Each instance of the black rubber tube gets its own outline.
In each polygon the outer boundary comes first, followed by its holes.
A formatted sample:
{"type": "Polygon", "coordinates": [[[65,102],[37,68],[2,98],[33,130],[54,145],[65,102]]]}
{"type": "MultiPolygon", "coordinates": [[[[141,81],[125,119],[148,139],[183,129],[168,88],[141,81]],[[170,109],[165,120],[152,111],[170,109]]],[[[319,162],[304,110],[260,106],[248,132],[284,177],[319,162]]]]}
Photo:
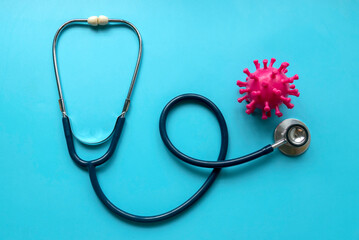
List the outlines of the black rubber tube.
{"type": "MultiPolygon", "coordinates": [[[[105,153],[106,158],[105,160],[101,158],[99,159],[87,162],[78,158],[78,157],[73,146],[72,138],[72,134],[69,121],[64,118],[64,129],[70,155],[75,162],[82,166],[86,166],[88,169],[91,183],[96,194],[101,201],[112,213],[131,221],[147,223],[165,220],[179,214],[191,206],[203,196],[212,185],[220,173],[221,168],[237,165],[248,162],[274,151],[270,144],[255,152],[239,158],[229,160],[225,160],[228,147],[228,129],[224,118],[221,112],[215,104],[208,99],[200,95],[194,94],[183,94],[171,100],[164,108],[161,115],[159,125],[161,137],[166,147],[177,157],[185,162],[196,166],[208,168],[214,168],[202,186],[186,201],[177,207],[169,211],[162,214],[151,216],[140,216],[129,213],[115,206],[106,196],[101,189],[96,173],[96,167],[109,159],[105,153]],[[184,101],[190,101],[202,102],[206,107],[208,107],[215,116],[220,126],[221,138],[221,143],[220,150],[217,161],[206,161],[195,159],[186,155],[181,152],[173,145],[168,137],[166,127],[166,122],[168,114],[177,103],[184,101]]],[[[115,134],[113,137],[119,138],[124,124],[124,118],[122,117],[117,120],[115,128],[115,134]]],[[[111,156],[119,139],[113,140],[108,151],[111,156]],[[114,143],[115,147],[112,147],[112,143],[114,143]]]]}
{"type": "MultiPolygon", "coordinates": [[[[176,157],[189,164],[201,167],[208,168],[220,168],[233,166],[248,162],[273,151],[272,145],[268,145],[257,151],[247,155],[238,158],[222,161],[209,161],[199,160],[186,155],[177,149],[172,143],[167,135],[166,124],[167,117],[172,108],[180,102],[189,100],[201,102],[212,111],[215,115],[218,121],[221,131],[222,145],[225,139],[226,145],[226,149],[228,144],[228,132],[226,123],[224,118],[222,114],[216,105],[208,99],[200,95],[196,94],[183,94],[171,100],[164,108],[161,115],[160,120],[160,131],[161,137],[163,141],[166,146],[176,157]]],[[[217,160],[223,160],[222,158],[217,160]]]]}
{"type": "Polygon", "coordinates": [[[125,120],[125,118],[121,116],[118,117],[114,128],[111,142],[109,148],[105,154],[101,157],[97,159],[89,161],[84,160],[79,157],[76,152],[74,145],[73,139],[73,135],[69,119],[67,116],[63,116],[63,126],[66,140],[69,154],[75,163],[82,167],[86,167],[90,164],[94,166],[98,166],[104,163],[110,159],[114,152],[117,146],[123,127],[125,120]]]}

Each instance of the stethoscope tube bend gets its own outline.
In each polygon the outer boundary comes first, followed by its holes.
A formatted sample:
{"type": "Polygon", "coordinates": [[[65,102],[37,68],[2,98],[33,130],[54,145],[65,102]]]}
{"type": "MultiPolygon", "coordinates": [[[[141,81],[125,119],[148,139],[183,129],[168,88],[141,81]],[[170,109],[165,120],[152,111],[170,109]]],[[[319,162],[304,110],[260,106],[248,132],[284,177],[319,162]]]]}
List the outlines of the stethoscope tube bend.
{"type": "Polygon", "coordinates": [[[267,154],[273,151],[272,145],[268,145],[260,150],[242,157],[230,160],[225,160],[228,148],[228,129],[224,117],[216,105],[208,99],[200,95],[194,94],[183,94],[170,101],[163,110],[160,119],[159,125],[161,138],[169,151],[184,162],[197,166],[209,168],[214,168],[202,186],[197,191],[197,192],[182,204],[175,208],[169,211],[159,215],[149,216],[140,216],[129,213],[115,206],[106,196],[102,190],[97,177],[96,171],[96,167],[106,162],[111,157],[115,150],[125,122],[125,116],[118,117],[110,146],[107,152],[101,157],[95,160],[87,161],[80,159],[77,154],[73,142],[73,133],[72,133],[69,120],[67,116],[63,116],[63,125],[69,153],[74,162],[80,166],[88,169],[91,183],[97,196],[106,207],[113,213],[128,220],[138,222],[155,222],[167,219],[179,214],[191,206],[205,194],[215,181],[220,172],[221,168],[228,167],[245,163],[267,154]],[[203,103],[215,115],[220,127],[221,137],[221,142],[220,151],[216,162],[212,161],[207,161],[195,159],[180,152],[171,142],[167,135],[166,120],[169,113],[173,108],[177,104],[182,101],[195,101],[203,103]],[[224,164],[228,162],[230,164],[224,164]]]}
{"type": "Polygon", "coordinates": [[[64,132],[66,140],[69,153],[71,157],[75,163],[82,167],[87,167],[90,165],[95,166],[95,167],[100,165],[104,163],[111,158],[115,150],[119,140],[123,127],[125,121],[125,117],[120,115],[117,119],[112,135],[112,139],[109,147],[105,154],[101,157],[94,160],[89,161],[81,159],[77,154],[75,150],[73,138],[74,134],[72,132],[69,119],[66,115],[62,117],[64,132]]]}
{"type": "Polygon", "coordinates": [[[176,157],[189,164],[200,167],[209,168],[220,168],[229,167],[237,165],[248,162],[273,151],[273,148],[270,144],[257,151],[244,156],[238,158],[215,162],[196,159],[186,155],[177,149],[172,143],[169,138],[167,134],[166,126],[166,122],[168,114],[177,104],[183,101],[194,101],[202,103],[215,115],[220,127],[222,144],[227,148],[228,144],[228,129],[224,118],[221,112],[215,104],[207,98],[203,96],[196,94],[184,94],[176,97],[169,102],[164,108],[161,115],[160,120],[160,131],[161,137],[165,145],[176,157]]]}

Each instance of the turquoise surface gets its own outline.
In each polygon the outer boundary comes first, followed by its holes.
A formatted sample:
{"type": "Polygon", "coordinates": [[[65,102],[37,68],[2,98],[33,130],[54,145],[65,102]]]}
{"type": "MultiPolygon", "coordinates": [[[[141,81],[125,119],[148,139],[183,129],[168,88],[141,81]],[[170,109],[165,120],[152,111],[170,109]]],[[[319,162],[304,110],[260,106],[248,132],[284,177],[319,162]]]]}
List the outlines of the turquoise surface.
{"type": "MultiPolygon", "coordinates": [[[[352,240],[359,239],[359,195],[358,126],[359,82],[357,76],[358,63],[359,5],[358,1],[156,1],[87,1],[1,0],[0,5],[0,151],[1,155],[0,194],[0,239],[269,239],[339,239],[352,240]],[[216,103],[225,116],[229,129],[230,138],[228,158],[244,155],[272,142],[273,130],[280,121],[290,117],[302,119],[309,127],[312,135],[312,145],[305,154],[296,158],[286,157],[277,151],[252,163],[224,170],[212,189],[193,207],[180,216],[158,224],[134,224],[115,217],[99,202],[92,189],[87,172],[77,167],[69,157],[63,133],[51,53],[52,40],[57,28],[67,20],[101,14],[128,20],[137,26],[143,37],[143,57],[124,131],[115,155],[98,173],[103,190],[114,203],[125,210],[137,214],[158,214],[173,208],[191,196],[204,181],[210,170],[197,168],[184,164],[170,154],[161,141],[158,128],[159,115],[167,102],[177,95],[191,92],[204,95],[216,103]],[[278,67],[283,60],[290,63],[288,75],[298,74],[300,79],[295,83],[301,94],[299,98],[293,97],[294,109],[288,110],[282,105],[283,117],[261,121],[260,115],[252,116],[245,115],[245,104],[236,103],[239,96],[236,80],[245,79],[244,68],[255,69],[252,60],[276,57],[278,67]]],[[[75,134],[83,140],[100,140],[109,134],[121,110],[134,67],[138,48],[135,34],[125,27],[93,28],[86,26],[74,26],[63,32],[58,44],[58,59],[67,109],[75,134]]],[[[183,104],[169,116],[168,127],[169,134],[175,145],[187,154],[203,159],[215,160],[220,144],[219,128],[214,117],[203,106],[183,104]]],[[[76,143],[80,156],[87,159],[98,157],[106,151],[108,145],[91,148],[76,143]]]]}

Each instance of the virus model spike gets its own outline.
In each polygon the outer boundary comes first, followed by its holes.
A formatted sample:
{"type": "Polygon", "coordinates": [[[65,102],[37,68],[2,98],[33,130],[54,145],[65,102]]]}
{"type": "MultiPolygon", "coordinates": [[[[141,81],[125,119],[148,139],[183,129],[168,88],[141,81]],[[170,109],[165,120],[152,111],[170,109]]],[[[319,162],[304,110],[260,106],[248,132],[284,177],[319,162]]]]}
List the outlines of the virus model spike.
{"type": "Polygon", "coordinates": [[[283,62],[278,69],[273,67],[276,59],[272,58],[268,67],[268,60],[263,60],[263,68],[260,68],[260,64],[258,60],[253,61],[257,71],[251,73],[247,68],[242,71],[248,76],[245,82],[237,80],[237,85],[240,87],[246,87],[239,90],[239,94],[246,94],[238,99],[238,102],[247,101],[246,109],[246,114],[251,114],[257,108],[262,110],[262,119],[266,119],[271,116],[271,109],[275,109],[275,115],[280,117],[284,114],[280,112],[279,107],[282,103],[290,109],[294,107],[291,100],[288,96],[291,95],[299,97],[299,92],[292,83],[300,77],[296,74],[292,77],[287,77],[286,75],[289,63],[283,62]]]}
{"type": "Polygon", "coordinates": [[[272,58],[270,63],[270,67],[272,67],[276,60],[275,58],[272,58]]]}
{"type": "Polygon", "coordinates": [[[253,62],[257,70],[260,68],[260,64],[258,60],[254,60],[253,62]]]}
{"type": "Polygon", "coordinates": [[[251,74],[248,69],[249,68],[245,68],[243,71],[248,77],[250,77],[250,73],[251,74]]]}
{"type": "Polygon", "coordinates": [[[267,69],[268,60],[266,59],[264,60],[263,61],[264,69],[267,69]]]}
{"type": "Polygon", "coordinates": [[[284,72],[289,65],[289,63],[285,62],[284,61],[278,69],[279,72],[284,72]]]}
{"type": "Polygon", "coordinates": [[[264,119],[264,120],[268,118],[266,114],[265,110],[262,110],[262,119],[264,119]]]}
{"type": "Polygon", "coordinates": [[[246,95],[237,99],[240,104],[243,100],[249,99],[248,98],[248,96],[246,95]]]}
{"type": "Polygon", "coordinates": [[[239,80],[238,79],[237,84],[239,87],[243,87],[247,86],[247,82],[243,82],[239,80]]]}

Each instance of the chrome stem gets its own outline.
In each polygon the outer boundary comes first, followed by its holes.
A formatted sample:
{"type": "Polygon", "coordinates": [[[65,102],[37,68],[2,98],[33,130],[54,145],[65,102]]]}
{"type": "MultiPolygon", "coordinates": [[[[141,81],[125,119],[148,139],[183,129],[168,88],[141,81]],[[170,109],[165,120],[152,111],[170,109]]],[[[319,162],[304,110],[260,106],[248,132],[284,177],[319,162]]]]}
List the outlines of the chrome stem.
{"type": "Polygon", "coordinates": [[[284,137],[283,139],[279,139],[281,140],[275,142],[275,143],[272,144],[272,148],[274,149],[279,147],[287,143],[287,141],[284,137]]]}

